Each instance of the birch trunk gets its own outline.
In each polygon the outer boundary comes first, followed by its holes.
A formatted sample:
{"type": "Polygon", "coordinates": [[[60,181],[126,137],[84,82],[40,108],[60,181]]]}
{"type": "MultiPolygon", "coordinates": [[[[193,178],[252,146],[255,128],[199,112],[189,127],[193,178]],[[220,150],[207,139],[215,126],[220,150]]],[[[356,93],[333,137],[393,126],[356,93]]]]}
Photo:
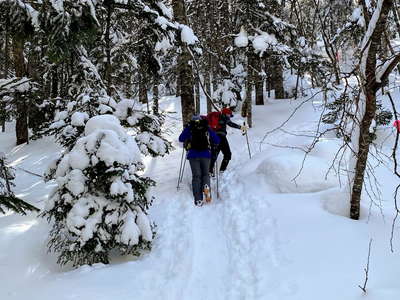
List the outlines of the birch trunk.
{"type": "MultiPolygon", "coordinates": [[[[363,93],[366,98],[359,101],[365,101],[365,103],[359,103],[360,115],[360,123],[359,128],[354,137],[358,139],[356,147],[356,152],[355,157],[356,161],[354,173],[354,177],[352,181],[350,205],[350,217],[355,220],[358,220],[360,216],[360,203],[369,151],[369,147],[372,141],[370,133],[370,127],[376,113],[376,93],[385,81],[381,76],[379,84],[376,80],[376,69],[379,49],[382,41],[381,37],[385,27],[388,13],[393,5],[393,0],[380,0],[377,5],[382,5],[381,11],[377,7],[375,13],[379,13],[376,23],[370,22],[366,36],[365,52],[362,57],[361,70],[364,82],[363,87],[363,93]]],[[[393,70],[396,61],[389,67],[393,70]]],[[[389,76],[389,72],[385,72],[385,76],[389,76]]]]}

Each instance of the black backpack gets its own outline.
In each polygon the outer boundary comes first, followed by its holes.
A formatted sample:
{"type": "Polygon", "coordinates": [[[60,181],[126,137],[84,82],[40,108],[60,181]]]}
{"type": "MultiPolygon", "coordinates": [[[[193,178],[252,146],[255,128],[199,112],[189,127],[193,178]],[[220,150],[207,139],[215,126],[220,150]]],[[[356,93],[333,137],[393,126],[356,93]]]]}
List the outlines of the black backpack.
{"type": "Polygon", "coordinates": [[[201,151],[205,150],[209,150],[211,147],[210,138],[208,130],[208,121],[205,119],[200,120],[190,121],[189,125],[191,133],[191,138],[186,145],[186,150],[192,149],[195,150],[201,151]]]}

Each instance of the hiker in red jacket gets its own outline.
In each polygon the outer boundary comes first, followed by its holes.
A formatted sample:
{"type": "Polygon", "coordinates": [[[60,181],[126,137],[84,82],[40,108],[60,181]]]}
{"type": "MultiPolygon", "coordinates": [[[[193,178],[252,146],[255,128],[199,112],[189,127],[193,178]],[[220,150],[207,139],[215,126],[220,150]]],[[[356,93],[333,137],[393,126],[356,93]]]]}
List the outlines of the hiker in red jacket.
{"type": "Polygon", "coordinates": [[[231,159],[232,155],[229,144],[227,138],[227,126],[229,126],[237,129],[241,129],[244,134],[247,130],[248,127],[239,125],[235,123],[230,120],[233,115],[231,108],[224,108],[219,112],[212,112],[207,115],[207,119],[212,130],[216,132],[220,139],[220,143],[212,148],[212,155],[210,163],[210,172],[211,176],[214,176],[214,166],[220,151],[223,153],[223,158],[220,169],[220,173],[223,173],[226,169],[231,159]]]}

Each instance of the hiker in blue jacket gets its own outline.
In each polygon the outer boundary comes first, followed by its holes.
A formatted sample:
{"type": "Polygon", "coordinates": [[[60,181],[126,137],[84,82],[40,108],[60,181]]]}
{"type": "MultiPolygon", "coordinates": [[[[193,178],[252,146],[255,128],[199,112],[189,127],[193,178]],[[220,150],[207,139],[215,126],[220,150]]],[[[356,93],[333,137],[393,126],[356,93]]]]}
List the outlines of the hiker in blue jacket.
{"type": "Polygon", "coordinates": [[[205,197],[206,202],[211,202],[210,180],[209,173],[209,168],[211,156],[211,146],[214,145],[219,144],[220,140],[216,133],[209,128],[207,120],[195,115],[179,136],[179,141],[184,143],[187,154],[187,158],[190,163],[192,174],[192,187],[195,206],[203,206],[203,192],[205,197]]]}

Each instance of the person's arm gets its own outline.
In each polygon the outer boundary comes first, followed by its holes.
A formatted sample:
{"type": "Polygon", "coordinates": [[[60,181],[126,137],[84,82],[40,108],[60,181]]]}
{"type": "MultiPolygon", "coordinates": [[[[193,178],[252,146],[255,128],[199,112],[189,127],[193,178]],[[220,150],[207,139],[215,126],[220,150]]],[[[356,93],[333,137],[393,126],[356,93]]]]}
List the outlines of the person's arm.
{"type": "Polygon", "coordinates": [[[227,118],[227,120],[226,124],[231,127],[234,128],[238,129],[242,129],[242,126],[235,123],[231,121],[229,117],[225,117],[227,118]]]}
{"type": "Polygon", "coordinates": [[[242,133],[245,134],[247,132],[248,128],[247,126],[243,125],[242,126],[235,123],[231,121],[229,117],[227,117],[227,125],[234,128],[242,130],[242,133]]]}
{"type": "Polygon", "coordinates": [[[188,139],[190,138],[190,129],[188,125],[182,132],[179,137],[179,141],[183,143],[184,142],[188,139]]]}

